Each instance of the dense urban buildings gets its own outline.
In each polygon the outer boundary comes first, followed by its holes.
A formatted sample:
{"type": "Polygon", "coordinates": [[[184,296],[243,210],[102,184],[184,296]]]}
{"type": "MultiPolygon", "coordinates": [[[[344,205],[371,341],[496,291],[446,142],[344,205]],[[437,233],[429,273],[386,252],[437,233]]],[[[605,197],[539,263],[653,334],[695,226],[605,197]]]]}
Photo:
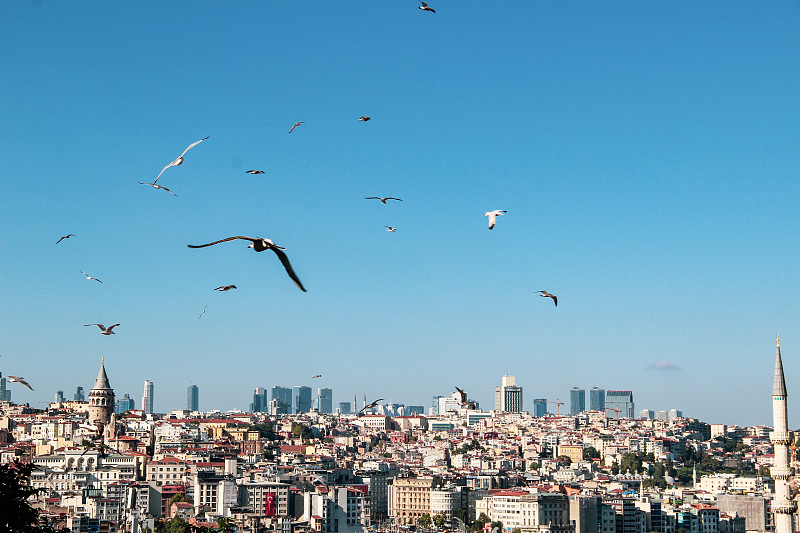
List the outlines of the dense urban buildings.
{"type": "Polygon", "coordinates": [[[333,392],[320,387],[311,410],[292,413],[278,396],[293,389],[276,388],[265,413],[266,389],[257,388],[251,412],[198,412],[192,404],[193,388],[187,390],[187,408],[159,414],[134,409],[127,394],[116,403],[103,361],[87,402],[53,402],[46,411],[0,401],[0,462],[29,461],[35,465],[29,483],[42,492],[32,499],[50,525],[76,533],[152,531],[169,522],[196,528],[221,528],[226,521],[240,533],[401,533],[414,528],[423,533],[447,530],[522,533],[787,533],[797,530],[795,438],[788,423],[788,393],[778,344],[772,388],[773,426],[744,427],[703,423],[671,408],[662,416],[626,417],[633,405],[632,391],[608,391],[615,404],[611,411],[576,409],[577,413],[547,414],[547,405],[563,406],[561,401],[534,400],[534,414],[515,410],[519,389],[512,376],[503,376],[498,408],[487,412],[462,402],[458,392],[437,396],[427,416],[421,407],[382,402],[358,415],[356,402],[340,402],[337,414],[323,412],[333,392]]]}

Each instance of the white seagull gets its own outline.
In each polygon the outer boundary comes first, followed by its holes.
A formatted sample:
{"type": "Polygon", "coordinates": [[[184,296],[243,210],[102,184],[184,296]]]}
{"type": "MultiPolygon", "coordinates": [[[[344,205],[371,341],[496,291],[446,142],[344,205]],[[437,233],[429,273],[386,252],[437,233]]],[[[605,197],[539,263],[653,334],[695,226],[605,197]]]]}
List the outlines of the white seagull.
{"type": "Polygon", "coordinates": [[[208,136],[195,142],[188,146],[178,158],[167,165],[163,168],[154,182],[154,185],[166,169],[172,166],[178,166],[182,164],[184,160],[184,155],[192,148],[203,141],[209,138],[208,136]]]}
{"type": "Polygon", "coordinates": [[[256,238],[244,236],[233,236],[228,238],[201,245],[187,245],[191,248],[199,248],[206,247],[233,240],[242,239],[252,241],[248,248],[253,248],[257,253],[268,249],[273,251],[277,256],[281,262],[289,276],[303,292],[307,292],[300,280],[292,268],[288,258],[282,250],[286,248],[275,245],[272,240],[264,238],[256,238]]]}
{"type": "Polygon", "coordinates": [[[116,334],[114,333],[116,332],[112,331],[114,327],[121,325],[119,323],[115,324],[107,328],[104,327],[104,325],[96,323],[92,323],[94,324],[86,324],[83,326],[91,326],[95,325],[99,327],[101,331],[101,334],[105,335],[109,335],[116,334]]]}
{"type": "Polygon", "coordinates": [[[396,232],[396,228],[395,228],[391,226],[384,226],[386,227],[388,232],[396,232]]]}
{"type": "Polygon", "coordinates": [[[78,271],[81,273],[85,276],[87,280],[94,280],[101,283],[103,282],[97,278],[91,276],[82,271],[78,271]]]}
{"type": "Polygon", "coordinates": [[[11,376],[10,375],[5,377],[12,382],[16,382],[21,384],[33,391],[34,390],[23,377],[11,376]]]}
{"type": "Polygon", "coordinates": [[[138,182],[141,184],[152,186],[153,188],[160,189],[164,190],[176,196],[177,198],[177,195],[169,189],[155,183],[150,183],[138,182]]]}
{"type": "Polygon", "coordinates": [[[489,217],[489,229],[492,230],[496,223],[496,218],[498,215],[502,215],[508,211],[502,210],[495,210],[493,211],[487,212],[483,215],[489,217]]]}

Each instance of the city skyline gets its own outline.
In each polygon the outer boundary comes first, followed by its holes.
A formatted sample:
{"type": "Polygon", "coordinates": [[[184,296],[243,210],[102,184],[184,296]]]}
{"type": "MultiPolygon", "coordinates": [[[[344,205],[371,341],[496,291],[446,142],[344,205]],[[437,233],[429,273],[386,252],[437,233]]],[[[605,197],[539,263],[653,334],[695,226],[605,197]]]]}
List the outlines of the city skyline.
{"type": "MultiPolygon", "coordinates": [[[[187,380],[202,388],[204,408],[247,409],[253,389],[276,383],[331,388],[336,402],[357,396],[421,406],[460,387],[485,408],[493,406],[498,377],[510,372],[524,391],[522,410],[533,410],[533,397],[568,403],[571,386],[633,391],[637,411],[675,409],[709,422],[751,425],[770,420],[769,408],[749,401],[771,378],[763,363],[776,332],[782,336],[787,381],[800,382],[798,247],[800,180],[800,118],[797,2],[614,3],[519,2],[497,10],[478,0],[441,0],[430,14],[405,1],[363,4],[226,3],[105,4],[90,2],[7,2],[0,4],[0,42],[3,65],[0,144],[0,277],[5,280],[0,317],[0,372],[24,377],[35,390],[7,382],[14,401],[35,405],[90,383],[103,356],[117,388],[140,402],[143,380],[155,381],[154,410],[185,406],[187,380]],[[193,246],[242,235],[269,238],[282,248],[307,293],[298,289],[273,251],[255,253],[240,239],[197,250],[193,246]],[[484,212],[505,211],[490,231],[484,212]],[[117,325],[110,336],[84,324],[117,325]],[[169,163],[200,139],[178,167],[169,163]],[[95,24],[99,8],[114,25],[95,24]],[[174,193],[142,185],[157,180],[174,193]],[[369,197],[403,199],[384,204],[369,197]]],[[[800,394],[788,399],[790,412],[800,412],[800,394]]]]}

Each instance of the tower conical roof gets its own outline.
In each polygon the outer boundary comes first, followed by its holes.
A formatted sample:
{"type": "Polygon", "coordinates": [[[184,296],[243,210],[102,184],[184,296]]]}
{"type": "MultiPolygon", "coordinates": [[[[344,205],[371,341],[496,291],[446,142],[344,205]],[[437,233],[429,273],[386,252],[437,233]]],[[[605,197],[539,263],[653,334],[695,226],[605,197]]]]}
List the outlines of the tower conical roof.
{"type": "Polygon", "coordinates": [[[107,375],[104,366],[104,361],[102,361],[100,370],[94,386],[92,390],[105,389],[111,389],[107,375]]]}
{"type": "Polygon", "coordinates": [[[787,393],[780,350],[779,337],[777,340],[777,350],[775,368],[773,390],[773,396],[781,396],[786,397],[787,393]]]}

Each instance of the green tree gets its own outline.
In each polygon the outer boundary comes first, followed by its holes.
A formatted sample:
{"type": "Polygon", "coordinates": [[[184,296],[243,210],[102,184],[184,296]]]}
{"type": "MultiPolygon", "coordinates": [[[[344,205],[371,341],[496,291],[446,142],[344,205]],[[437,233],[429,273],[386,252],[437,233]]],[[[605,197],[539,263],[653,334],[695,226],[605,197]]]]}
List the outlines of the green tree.
{"type": "Polygon", "coordinates": [[[503,525],[502,521],[495,521],[491,522],[491,527],[493,531],[496,527],[498,531],[503,531],[503,525]]]}
{"type": "Polygon", "coordinates": [[[484,513],[482,512],[476,520],[472,524],[472,529],[476,531],[482,530],[486,523],[490,521],[489,517],[484,513]]]}
{"type": "Polygon", "coordinates": [[[161,533],[191,533],[191,528],[189,523],[180,518],[176,517],[167,521],[163,524],[162,528],[158,530],[161,533]]]}
{"type": "Polygon", "coordinates": [[[432,520],[430,514],[426,513],[424,513],[419,519],[419,525],[423,527],[429,527],[431,524],[432,520]]]}
{"type": "Polygon", "coordinates": [[[274,431],[272,423],[268,421],[266,421],[263,423],[251,425],[248,429],[252,431],[259,431],[259,438],[264,438],[270,440],[277,440],[281,438],[274,431]]]}
{"type": "Polygon", "coordinates": [[[436,527],[440,528],[444,527],[445,523],[447,522],[447,518],[445,514],[441,513],[437,513],[433,518],[433,522],[436,527]]]}
{"type": "Polygon", "coordinates": [[[39,514],[38,510],[34,509],[27,499],[41,491],[29,485],[30,476],[34,468],[33,464],[16,461],[0,464],[0,531],[6,531],[18,533],[43,533],[56,531],[48,525],[38,526],[39,514]]]}
{"type": "Polygon", "coordinates": [[[235,520],[230,517],[220,517],[217,522],[217,531],[220,533],[232,533],[235,529],[235,520]]]}
{"type": "Polygon", "coordinates": [[[168,507],[171,507],[173,503],[180,502],[188,502],[188,501],[184,494],[179,493],[174,495],[170,499],[168,507]]]}
{"type": "Polygon", "coordinates": [[[589,460],[597,458],[599,459],[600,458],[600,454],[598,450],[591,446],[589,446],[583,450],[583,456],[584,460],[589,460]]]}

